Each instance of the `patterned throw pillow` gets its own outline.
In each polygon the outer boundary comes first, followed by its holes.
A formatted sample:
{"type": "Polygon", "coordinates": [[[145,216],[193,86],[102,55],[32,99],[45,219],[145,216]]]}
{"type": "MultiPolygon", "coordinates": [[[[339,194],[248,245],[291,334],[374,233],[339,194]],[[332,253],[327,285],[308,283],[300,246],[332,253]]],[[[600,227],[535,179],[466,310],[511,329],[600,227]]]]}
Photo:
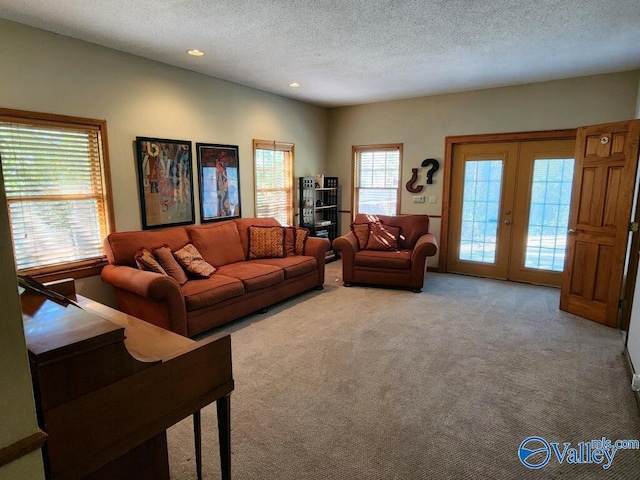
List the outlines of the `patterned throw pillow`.
{"type": "Polygon", "coordinates": [[[359,248],[360,250],[365,249],[369,238],[370,223],[353,223],[351,226],[352,230],[358,241],[359,248]]]}
{"type": "Polygon", "coordinates": [[[181,265],[189,272],[198,277],[204,278],[208,278],[215,272],[216,268],[204,260],[204,259],[200,253],[193,244],[188,244],[173,254],[174,256],[181,265]]]}
{"type": "Polygon", "coordinates": [[[394,251],[398,249],[398,238],[400,234],[400,228],[386,225],[379,222],[372,222],[369,226],[369,237],[365,249],[367,250],[390,251],[394,251]]]}
{"type": "Polygon", "coordinates": [[[250,226],[248,230],[249,236],[249,259],[270,258],[285,257],[285,227],[279,226],[273,226],[269,227],[263,226],[250,226]]]}
{"type": "Polygon", "coordinates": [[[136,253],[134,257],[137,267],[142,270],[145,270],[167,275],[167,272],[163,268],[158,262],[154,256],[152,252],[145,248],[142,248],[136,253]]]}
{"type": "Polygon", "coordinates": [[[296,228],[295,235],[295,255],[304,255],[305,248],[307,240],[309,236],[309,230],[305,228],[296,228]]]}
{"type": "Polygon", "coordinates": [[[181,266],[174,257],[169,246],[164,244],[163,246],[153,249],[154,254],[163,269],[181,285],[183,285],[188,281],[188,277],[181,266]]]}

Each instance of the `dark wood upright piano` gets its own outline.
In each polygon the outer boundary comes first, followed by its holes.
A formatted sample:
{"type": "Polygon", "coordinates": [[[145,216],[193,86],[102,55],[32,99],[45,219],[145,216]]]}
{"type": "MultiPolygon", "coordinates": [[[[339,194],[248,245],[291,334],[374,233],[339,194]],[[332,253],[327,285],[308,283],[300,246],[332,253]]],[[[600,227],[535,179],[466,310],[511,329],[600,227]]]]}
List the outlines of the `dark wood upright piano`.
{"type": "Polygon", "coordinates": [[[234,387],[231,358],[231,343],[229,335],[219,335],[197,342],[165,330],[80,296],[72,296],[72,303],[52,299],[51,295],[26,287],[21,293],[24,327],[33,381],[40,427],[48,436],[43,452],[47,477],[52,480],[97,479],[154,479],[169,479],[166,429],[190,415],[194,415],[195,445],[198,476],[201,477],[200,428],[200,409],[213,402],[217,402],[222,478],[230,480],[230,395],[234,387]]]}

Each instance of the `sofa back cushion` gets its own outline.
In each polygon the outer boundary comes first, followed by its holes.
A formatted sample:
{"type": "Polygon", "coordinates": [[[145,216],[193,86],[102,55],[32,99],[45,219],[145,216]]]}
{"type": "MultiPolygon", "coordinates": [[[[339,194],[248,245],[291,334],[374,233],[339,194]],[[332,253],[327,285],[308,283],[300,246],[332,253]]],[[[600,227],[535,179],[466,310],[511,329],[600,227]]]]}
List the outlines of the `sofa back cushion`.
{"type": "Polygon", "coordinates": [[[216,267],[242,261],[246,259],[238,229],[232,220],[223,222],[205,225],[196,225],[187,227],[187,231],[192,243],[200,253],[206,262],[216,267]]]}
{"type": "Polygon", "coordinates": [[[423,235],[429,232],[429,219],[428,215],[421,214],[417,214],[393,216],[377,215],[361,214],[357,214],[353,222],[355,224],[379,221],[386,225],[400,227],[399,249],[412,249],[419,238],[423,235]]]}
{"type": "Polygon", "coordinates": [[[167,229],[124,232],[115,232],[108,235],[104,242],[105,253],[110,263],[117,265],[125,265],[136,267],[135,256],[140,249],[145,248],[151,251],[155,248],[159,247],[163,245],[168,245],[172,251],[180,249],[190,241],[185,227],[173,227],[167,229]]]}
{"type": "Polygon", "coordinates": [[[249,226],[280,226],[280,223],[274,218],[269,217],[267,218],[253,218],[244,218],[234,219],[233,221],[236,225],[240,236],[242,249],[243,249],[245,259],[249,259],[249,226]]]}

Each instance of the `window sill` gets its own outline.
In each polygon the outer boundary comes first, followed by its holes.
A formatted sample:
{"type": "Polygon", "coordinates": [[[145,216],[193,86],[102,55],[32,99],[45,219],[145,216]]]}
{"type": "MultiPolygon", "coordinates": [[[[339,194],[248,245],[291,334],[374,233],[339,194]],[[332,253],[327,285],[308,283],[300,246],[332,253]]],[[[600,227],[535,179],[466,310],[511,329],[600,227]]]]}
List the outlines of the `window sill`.
{"type": "Polygon", "coordinates": [[[53,267],[35,268],[18,271],[19,274],[29,275],[36,279],[42,283],[54,281],[67,278],[79,279],[91,276],[100,275],[103,267],[108,263],[105,257],[99,259],[71,264],[59,265],[53,267]]]}

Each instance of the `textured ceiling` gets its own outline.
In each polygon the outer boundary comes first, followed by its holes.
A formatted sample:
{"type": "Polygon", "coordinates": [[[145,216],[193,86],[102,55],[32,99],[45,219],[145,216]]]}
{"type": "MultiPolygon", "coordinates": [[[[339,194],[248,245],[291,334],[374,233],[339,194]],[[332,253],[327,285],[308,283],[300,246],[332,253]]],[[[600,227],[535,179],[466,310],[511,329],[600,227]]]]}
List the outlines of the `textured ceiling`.
{"type": "Polygon", "coordinates": [[[510,85],[640,68],[640,0],[264,0],[0,0],[0,17],[288,97],[329,107],[510,85]],[[188,56],[184,51],[195,48],[207,52],[201,59],[188,56]],[[303,85],[296,90],[287,86],[294,81],[303,85]]]}

